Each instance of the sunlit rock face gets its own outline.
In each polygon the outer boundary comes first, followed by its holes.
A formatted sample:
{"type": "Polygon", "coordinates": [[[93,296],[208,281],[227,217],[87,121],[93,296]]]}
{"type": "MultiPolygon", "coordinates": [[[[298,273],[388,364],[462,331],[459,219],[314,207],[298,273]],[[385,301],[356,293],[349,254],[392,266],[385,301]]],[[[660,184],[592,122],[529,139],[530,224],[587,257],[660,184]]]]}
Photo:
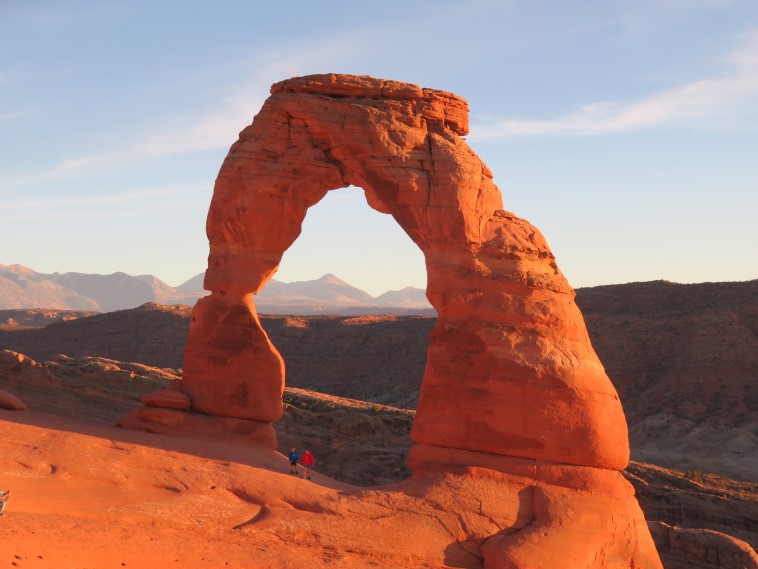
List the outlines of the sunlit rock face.
{"type": "Polygon", "coordinates": [[[213,293],[195,306],[185,355],[183,388],[196,412],[267,422],[281,417],[284,364],[256,317],[254,298],[277,270],[283,254],[299,236],[306,211],[330,190],[351,185],[363,188],[370,207],[391,215],[425,254],[428,278],[427,295],[438,314],[430,345],[412,437],[417,444],[410,458],[415,477],[450,469],[476,465],[511,474],[519,481],[503,485],[503,500],[511,499],[527,488],[538,489],[533,500],[523,506],[536,522],[529,531],[506,527],[481,547],[485,567],[661,567],[630,486],[617,473],[627,465],[629,452],[626,424],[619,399],[592,347],[573,293],[539,230],[503,209],[502,198],[489,170],[462,138],[468,131],[468,104],[457,95],[398,82],[348,75],[315,75],[278,82],[251,125],[244,129],[220,168],[207,221],[210,252],[204,287],[213,293]]]}
{"type": "Polygon", "coordinates": [[[427,293],[439,316],[432,338],[413,438],[419,443],[621,470],[628,460],[627,430],[619,400],[591,346],[572,290],[560,272],[542,235],[528,223],[502,210],[502,198],[489,170],[461,138],[467,133],[467,104],[452,94],[367,77],[324,75],[293,79],[277,84],[252,125],[243,130],[220,169],[207,223],[211,251],[205,284],[213,293],[195,309],[185,363],[185,385],[198,411],[261,420],[276,420],[282,411],[275,409],[283,386],[282,362],[261,330],[252,298],[274,274],[284,253],[299,235],[306,211],[332,189],[353,185],[364,188],[370,206],[392,215],[425,255],[428,275],[427,293]]]}

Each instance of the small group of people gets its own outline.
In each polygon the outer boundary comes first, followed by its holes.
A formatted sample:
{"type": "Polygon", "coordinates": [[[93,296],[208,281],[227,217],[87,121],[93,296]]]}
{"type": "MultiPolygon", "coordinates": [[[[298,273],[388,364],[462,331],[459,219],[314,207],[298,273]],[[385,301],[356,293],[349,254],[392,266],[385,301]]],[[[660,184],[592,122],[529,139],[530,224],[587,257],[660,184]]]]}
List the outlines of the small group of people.
{"type": "Polygon", "coordinates": [[[297,447],[292,447],[288,456],[290,463],[290,473],[299,476],[298,464],[304,469],[303,477],[309,480],[311,479],[310,472],[315,463],[314,457],[308,448],[305,450],[301,457],[296,448],[297,447]]]}
{"type": "Polygon", "coordinates": [[[0,490],[0,514],[1,516],[7,504],[7,502],[10,496],[10,490],[0,490]]]}

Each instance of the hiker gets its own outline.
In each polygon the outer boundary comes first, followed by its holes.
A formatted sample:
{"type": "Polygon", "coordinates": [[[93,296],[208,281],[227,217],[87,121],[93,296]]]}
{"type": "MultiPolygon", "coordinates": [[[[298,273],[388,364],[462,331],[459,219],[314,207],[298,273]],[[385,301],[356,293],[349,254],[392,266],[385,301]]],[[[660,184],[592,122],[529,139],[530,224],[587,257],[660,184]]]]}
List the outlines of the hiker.
{"type": "Polygon", "coordinates": [[[1,516],[7,504],[7,502],[10,496],[10,490],[5,490],[7,491],[0,491],[0,514],[1,516]]]}
{"type": "Polygon", "coordinates": [[[310,480],[310,468],[314,465],[315,461],[313,456],[310,451],[306,449],[301,459],[301,464],[304,470],[304,478],[310,480]]]}
{"type": "Polygon", "coordinates": [[[299,455],[296,450],[296,447],[292,447],[288,457],[290,461],[290,473],[293,474],[298,475],[297,464],[299,460],[299,455]]]}

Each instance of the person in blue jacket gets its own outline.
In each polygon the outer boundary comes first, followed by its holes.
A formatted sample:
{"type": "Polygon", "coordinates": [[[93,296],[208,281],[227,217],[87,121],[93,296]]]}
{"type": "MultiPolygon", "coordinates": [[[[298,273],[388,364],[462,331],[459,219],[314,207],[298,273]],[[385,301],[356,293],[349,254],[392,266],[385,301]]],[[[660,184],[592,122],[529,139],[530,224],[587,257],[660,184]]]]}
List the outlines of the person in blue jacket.
{"type": "Polygon", "coordinates": [[[290,473],[295,475],[299,474],[297,466],[299,459],[299,455],[295,447],[292,447],[290,452],[288,456],[290,463],[290,473]]]}

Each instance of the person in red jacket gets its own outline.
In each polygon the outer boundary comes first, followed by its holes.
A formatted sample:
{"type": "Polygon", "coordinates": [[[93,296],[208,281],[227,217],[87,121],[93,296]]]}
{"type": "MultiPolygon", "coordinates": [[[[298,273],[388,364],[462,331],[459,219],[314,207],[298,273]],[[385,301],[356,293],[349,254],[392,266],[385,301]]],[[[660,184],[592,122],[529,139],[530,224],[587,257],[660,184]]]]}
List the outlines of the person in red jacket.
{"type": "Polygon", "coordinates": [[[308,449],[306,449],[301,458],[301,464],[304,469],[304,475],[305,479],[310,479],[310,469],[315,463],[314,457],[308,449]]]}

